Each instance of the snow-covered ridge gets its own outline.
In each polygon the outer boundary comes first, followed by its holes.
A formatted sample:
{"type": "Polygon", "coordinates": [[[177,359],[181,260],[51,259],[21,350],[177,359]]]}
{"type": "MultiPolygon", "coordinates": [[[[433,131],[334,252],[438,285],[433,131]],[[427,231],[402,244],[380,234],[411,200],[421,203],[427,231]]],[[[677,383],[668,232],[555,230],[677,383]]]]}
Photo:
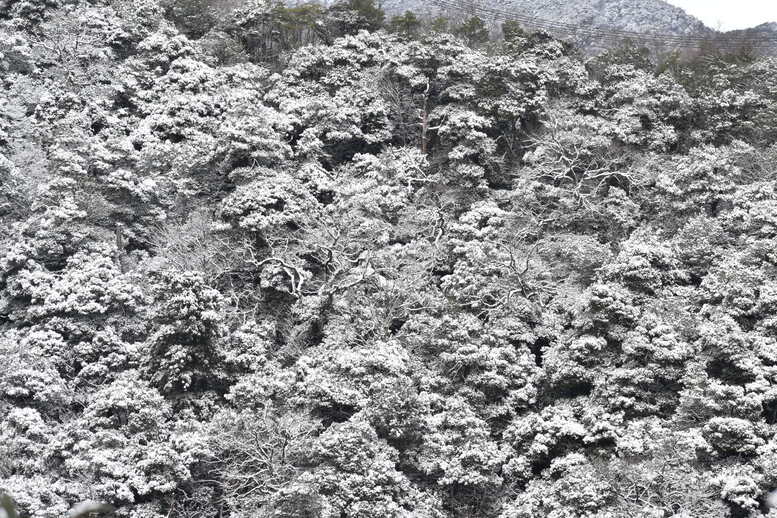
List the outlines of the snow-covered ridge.
{"type": "MultiPolygon", "coordinates": [[[[514,11],[522,15],[535,17],[551,21],[575,24],[585,27],[598,26],[622,30],[689,36],[711,31],[702,22],[681,9],[661,0],[484,0],[455,0],[463,6],[483,7],[505,11],[514,11]]],[[[442,11],[431,2],[418,0],[384,0],[381,5],[388,13],[393,14],[411,10],[423,13],[438,13],[442,11]]],[[[444,14],[455,16],[451,9],[444,14]]]]}

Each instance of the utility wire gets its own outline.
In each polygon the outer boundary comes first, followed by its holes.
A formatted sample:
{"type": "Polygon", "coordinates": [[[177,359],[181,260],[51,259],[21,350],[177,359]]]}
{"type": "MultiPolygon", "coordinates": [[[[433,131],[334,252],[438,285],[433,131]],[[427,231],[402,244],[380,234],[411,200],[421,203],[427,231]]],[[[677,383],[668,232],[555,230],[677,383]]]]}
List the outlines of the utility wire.
{"type": "Polygon", "coordinates": [[[677,48],[697,48],[706,44],[714,43],[717,48],[733,50],[738,49],[745,45],[755,48],[777,48],[777,35],[754,36],[750,35],[730,35],[714,33],[709,36],[685,36],[674,34],[667,34],[631,31],[600,26],[585,26],[545,19],[527,15],[515,10],[511,11],[483,6],[479,4],[462,2],[458,0],[429,0],[430,4],[445,9],[452,9],[493,19],[516,21],[528,28],[545,31],[551,34],[567,36],[588,37],[602,43],[619,43],[627,39],[637,42],[677,48]]]}

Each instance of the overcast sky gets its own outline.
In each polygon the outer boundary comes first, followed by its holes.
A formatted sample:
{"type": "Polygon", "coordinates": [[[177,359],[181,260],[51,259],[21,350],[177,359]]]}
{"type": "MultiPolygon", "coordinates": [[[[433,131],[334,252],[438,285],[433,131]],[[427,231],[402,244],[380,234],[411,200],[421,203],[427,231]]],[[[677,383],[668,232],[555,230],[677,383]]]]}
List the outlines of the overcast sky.
{"type": "Polygon", "coordinates": [[[777,22],[777,0],[665,0],[670,3],[682,8],[688,13],[700,19],[708,26],[714,29],[731,30],[752,27],[765,22],[777,22]]]}

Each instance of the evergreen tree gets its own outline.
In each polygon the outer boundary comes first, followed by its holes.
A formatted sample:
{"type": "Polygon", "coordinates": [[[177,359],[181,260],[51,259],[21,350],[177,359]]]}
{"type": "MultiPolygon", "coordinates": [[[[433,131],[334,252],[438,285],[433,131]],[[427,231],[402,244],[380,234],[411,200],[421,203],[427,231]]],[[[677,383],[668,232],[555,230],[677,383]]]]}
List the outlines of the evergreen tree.
{"type": "Polygon", "coordinates": [[[414,37],[418,36],[422,23],[420,19],[411,11],[406,11],[404,15],[393,17],[390,22],[389,25],[390,30],[407,37],[414,37]]]}
{"type": "Polygon", "coordinates": [[[477,16],[471,16],[454,28],[453,32],[464,39],[470,47],[477,47],[489,41],[489,31],[482,19],[477,16]]]}

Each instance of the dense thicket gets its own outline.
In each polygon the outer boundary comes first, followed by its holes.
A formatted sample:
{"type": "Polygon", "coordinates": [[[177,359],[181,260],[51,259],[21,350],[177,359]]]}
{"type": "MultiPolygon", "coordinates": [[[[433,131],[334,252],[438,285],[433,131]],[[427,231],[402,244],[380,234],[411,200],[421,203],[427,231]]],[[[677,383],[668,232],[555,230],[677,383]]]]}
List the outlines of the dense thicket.
{"type": "Polygon", "coordinates": [[[197,3],[162,0],[62,1],[0,0],[0,489],[12,495],[24,516],[55,518],[83,499],[107,502],[124,518],[285,517],[353,518],[736,517],[767,516],[767,495],[777,487],[777,60],[705,58],[705,67],[670,60],[657,72],[645,54],[626,47],[583,65],[569,45],[507,25],[503,42],[485,42],[476,21],[466,20],[451,35],[424,27],[411,14],[385,21],[370,1],[341,4],[321,14],[311,5],[289,12],[262,2],[213,3],[212,19],[197,15],[197,3]]]}

